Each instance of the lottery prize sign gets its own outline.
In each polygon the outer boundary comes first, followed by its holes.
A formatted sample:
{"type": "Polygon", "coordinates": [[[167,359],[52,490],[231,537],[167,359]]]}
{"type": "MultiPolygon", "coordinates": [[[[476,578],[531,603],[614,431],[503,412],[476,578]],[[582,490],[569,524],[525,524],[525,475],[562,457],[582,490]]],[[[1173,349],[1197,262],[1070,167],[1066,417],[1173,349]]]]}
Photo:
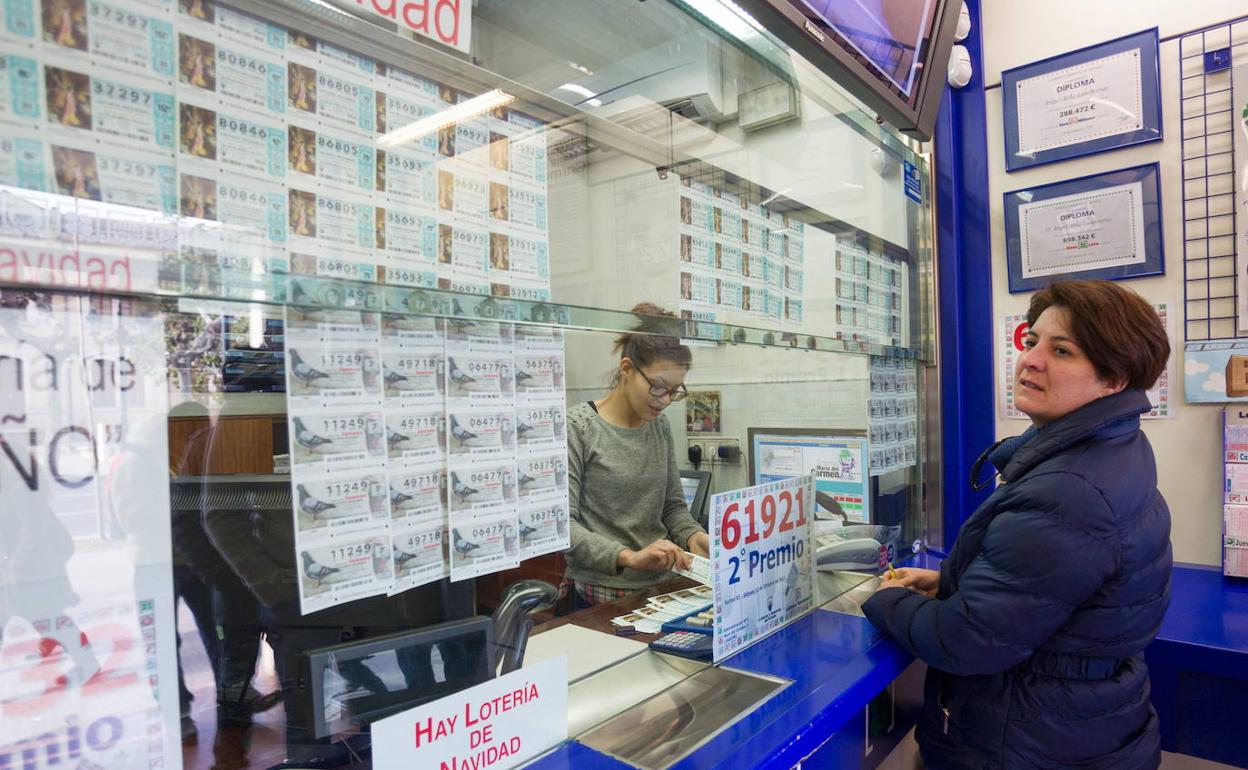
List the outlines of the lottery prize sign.
{"type": "Polygon", "coordinates": [[[814,570],[810,526],[814,509],[814,481],[811,474],[718,494],[711,499],[711,558],[713,574],[715,612],[713,657],[716,664],[813,608],[814,595],[814,570]]]}

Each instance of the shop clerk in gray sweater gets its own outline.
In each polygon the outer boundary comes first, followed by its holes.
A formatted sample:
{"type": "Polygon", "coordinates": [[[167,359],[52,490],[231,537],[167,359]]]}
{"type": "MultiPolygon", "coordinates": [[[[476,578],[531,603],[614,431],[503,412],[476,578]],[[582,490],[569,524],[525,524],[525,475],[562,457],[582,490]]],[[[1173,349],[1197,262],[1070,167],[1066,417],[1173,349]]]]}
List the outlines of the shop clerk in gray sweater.
{"type": "Polygon", "coordinates": [[[595,401],[578,403],[568,408],[569,494],[571,509],[571,547],[567,553],[568,573],[576,588],[579,607],[611,600],[669,577],[670,569],[689,566],[687,550],[705,557],[709,552],[708,534],[692,519],[683,497],[670,427],[662,413],[672,402],[686,398],[685,379],[691,364],[691,351],[673,335],[672,313],[645,302],[632,309],[644,319],[635,331],[618,337],[614,348],[620,356],[609,393],[595,401]]]}

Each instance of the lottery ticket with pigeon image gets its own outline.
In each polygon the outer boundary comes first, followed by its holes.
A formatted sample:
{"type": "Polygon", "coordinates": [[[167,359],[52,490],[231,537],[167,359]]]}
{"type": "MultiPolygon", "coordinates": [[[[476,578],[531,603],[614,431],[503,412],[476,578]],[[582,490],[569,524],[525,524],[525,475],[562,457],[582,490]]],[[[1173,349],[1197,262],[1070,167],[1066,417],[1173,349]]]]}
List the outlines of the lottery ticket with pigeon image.
{"type": "Polygon", "coordinates": [[[562,354],[525,352],[515,357],[515,386],[517,393],[523,396],[563,394],[564,382],[564,363],[562,354]]]}
{"type": "Polygon", "coordinates": [[[288,341],[286,350],[288,398],[291,406],[298,409],[317,404],[323,405],[353,403],[379,406],[382,393],[382,369],[379,351],[374,347],[362,347],[350,341],[340,342],[322,339],[295,343],[288,341]]]}
{"type": "Polygon", "coordinates": [[[510,323],[480,320],[470,316],[483,315],[493,311],[499,304],[497,299],[487,298],[475,303],[471,300],[455,298],[451,302],[451,311],[456,317],[447,319],[448,332],[447,337],[449,344],[458,348],[465,347],[476,350],[510,350],[516,339],[515,326],[510,323]]]}
{"type": "Polygon", "coordinates": [[[445,521],[438,520],[408,529],[396,531],[392,537],[392,555],[394,566],[395,583],[391,593],[396,593],[440,579],[449,573],[449,538],[445,521]]]}
{"type": "Polygon", "coordinates": [[[364,466],[380,467],[385,458],[384,421],[380,410],[356,411],[315,410],[290,415],[289,430],[293,473],[298,480],[306,475],[364,466]]]}
{"type": "Polygon", "coordinates": [[[326,533],[336,538],[348,531],[375,527],[389,521],[388,490],[385,476],[380,473],[357,473],[324,477],[311,477],[292,482],[293,498],[295,502],[296,530],[299,536],[310,533],[326,533]]]}
{"type": "Polygon", "coordinates": [[[442,461],[445,454],[447,417],[445,412],[439,407],[418,409],[386,410],[388,464],[389,468],[442,461]]]}
{"type": "Polygon", "coordinates": [[[413,343],[397,345],[390,341],[382,351],[382,378],[387,406],[396,407],[441,403],[444,384],[443,374],[446,367],[444,347],[438,344],[417,344],[413,343]]]}
{"type": "Polygon", "coordinates": [[[517,461],[517,488],[520,500],[525,501],[549,498],[567,498],[567,476],[566,453],[561,451],[547,454],[522,457],[517,461]]]}
{"type": "Polygon", "coordinates": [[[452,468],[449,472],[449,508],[452,515],[461,512],[488,511],[492,509],[507,508],[513,510],[516,500],[516,467],[510,460],[504,463],[486,463],[452,468]]]}
{"type": "Polygon", "coordinates": [[[535,325],[517,325],[514,330],[516,349],[518,353],[546,350],[562,351],[564,347],[564,333],[562,329],[535,325]]]}
{"type": "Polygon", "coordinates": [[[566,447],[566,422],[564,405],[560,402],[534,403],[524,401],[516,409],[515,427],[518,450],[524,452],[537,452],[566,447]]]}
{"type": "Polygon", "coordinates": [[[381,331],[384,343],[393,343],[398,346],[410,344],[427,344],[442,348],[444,341],[444,323],[443,319],[430,316],[412,315],[397,313],[383,313],[381,331]]]}
{"type": "Polygon", "coordinates": [[[447,443],[449,454],[462,463],[463,459],[482,460],[513,454],[515,450],[515,413],[510,407],[501,408],[496,407],[472,408],[454,406],[447,409],[447,443]]]}
{"type": "Polygon", "coordinates": [[[450,527],[450,572],[452,581],[465,579],[519,565],[520,555],[516,513],[512,511],[490,515],[452,515],[450,527]]]}
{"type": "Polygon", "coordinates": [[[397,526],[414,527],[414,522],[435,521],[445,522],[447,512],[446,503],[448,476],[442,463],[389,471],[389,501],[392,523],[397,526]]]}
{"type": "Polygon", "coordinates": [[[390,534],[383,529],[356,533],[351,537],[314,545],[300,541],[297,545],[301,610],[304,615],[347,601],[389,592],[393,579],[393,563],[390,534]]]}
{"type": "MultiPolygon", "coordinates": [[[[353,310],[322,309],[304,308],[287,306],[285,310],[286,316],[286,336],[288,343],[298,334],[298,339],[317,339],[329,336],[338,341],[354,340],[364,342],[375,341],[378,337],[378,314],[353,310]]],[[[293,293],[305,302],[311,301],[305,289],[295,282],[291,285],[296,289],[293,293]]]]}
{"type": "Polygon", "coordinates": [[[521,558],[526,559],[547,553],[565,550],[569,547],[569,511],[567,500],[557,500],[521,505],[519,515],[519,530],[521,558]]]}
{"type": "Polygon", "coordinates": [[[446,390],[448,402],[461,404],[510,403],[514,396],[513,359],[510,352],[478,352],[453,349],[448,343],[446,367],[446,390]]]}

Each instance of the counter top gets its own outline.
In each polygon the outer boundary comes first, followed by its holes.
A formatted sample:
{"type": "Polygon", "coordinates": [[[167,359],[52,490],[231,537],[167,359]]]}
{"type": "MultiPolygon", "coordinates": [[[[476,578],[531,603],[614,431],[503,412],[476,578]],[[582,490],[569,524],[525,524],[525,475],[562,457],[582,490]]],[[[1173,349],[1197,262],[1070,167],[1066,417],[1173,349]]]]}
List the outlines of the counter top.
{"type": "MultiPolygon", "coordinates": [[[[798,620],[724,662],[726,667],[789,679],[794,683],[672,767],[676,770],[700,770],[714,768],[791,768],[833,734],[906,668],[914,660],[898,646],[886,639],[866,619],[820,609],[798,620]]],[[[580,744],[569,743],[530,766],[538,770],[570,770],[627,767],[580,744]]]]}
{"type": "Polygon", "coordinates": [[[1176,563],[1172,576],[1170,605],[1157,638],[1159,641],[1182,643],[1232,652],[1248,653],[1248,580],[1224,577],[1219,567],[1176,563]]]}

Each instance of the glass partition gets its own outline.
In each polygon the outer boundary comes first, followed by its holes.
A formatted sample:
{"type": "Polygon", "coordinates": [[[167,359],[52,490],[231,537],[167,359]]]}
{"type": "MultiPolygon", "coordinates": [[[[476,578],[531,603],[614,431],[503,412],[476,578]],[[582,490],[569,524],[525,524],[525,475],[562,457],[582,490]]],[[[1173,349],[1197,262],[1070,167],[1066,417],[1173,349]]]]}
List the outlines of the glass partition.
{"type": "MultiPolygon", "coordinates": [[[[637,683],[609,704],[573,700],[572,737],[706,666],[649,653],[610,621],[693,583],[666,572],[602,605],[578,610],[564,558],[578,501],[568,499],[568,414],[607,395],[621,363],[615,340],[637,329],[690,350],[684,400],[661,401],[678,470],[708,474],[707,496],[748,486],[766,474],[756,435],[844,437],[862,447],[858,497],[829,490],[815,533],[823,553],[849,553],[867,539],[898,555],[923,538],[935,498],[924,488],[926,436],[937,430],[925,396],[935,349],[930,196],[908,197],[905,174],[930,183],[927,161],[726,1],[475,3],[468,54],[438,47],[348,3],[295,0],[236,4],[211,0],[46,0],[12,4],[0,30],[8,90],[0,98],[0,514],[0,607],[0,758],[82,756],[103,767],[263,768],[288,758],[369,767],[369,722],[580,644],[569,627],[611,634],[610,652],[573,665],[573,692],[601,690],[604,675],[637,683]]],[[[858,551],[819,569],[817,605],[843,598],[880,568],[858,551]]]]}

